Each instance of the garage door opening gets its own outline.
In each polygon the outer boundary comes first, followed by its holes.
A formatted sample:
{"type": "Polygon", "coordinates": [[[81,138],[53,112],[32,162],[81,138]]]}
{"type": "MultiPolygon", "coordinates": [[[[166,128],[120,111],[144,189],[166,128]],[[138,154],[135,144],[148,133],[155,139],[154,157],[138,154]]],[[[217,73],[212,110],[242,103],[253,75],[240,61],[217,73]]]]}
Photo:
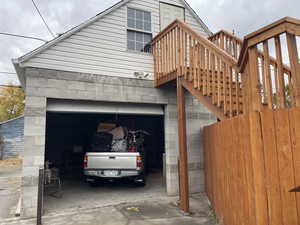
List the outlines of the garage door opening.
{"type": "MultiPolygon", "coordinates": [[[[156,196],[160,193],[165,194],[163,171],[164,137],[164,120],[162,115],[140,115],[97,113],[75,113],[47,112],[46,133],[45,164],[51,168],[55,168],[52,173],[60,178],[61,184],[60,190],[58,182],[52,181],[50,185],[46,185],[44,196],[44,208],[46,212],[61,210],[68,208],[81,207],[91,208],[103,205],[126,201],[132,199],[156,196]],[[104,180],[96,187],[92,188],[85,182],[83,170],[83,161],[85,153],[90,151],[90,147],[91,139],[96,132],[100,123],[105,123],[116,124],[119,126],[125,127],[129,130],[142,130],[146,131],[151,135],[145,136],[144,145],[147,155],[146,160],[147,182],[145,187],[138,187],[132,182],[126,179],[118,180],[118,179],[113,182],[104,180]]],[[[45,179],[48,178],[46,173],[45,179]]]]}

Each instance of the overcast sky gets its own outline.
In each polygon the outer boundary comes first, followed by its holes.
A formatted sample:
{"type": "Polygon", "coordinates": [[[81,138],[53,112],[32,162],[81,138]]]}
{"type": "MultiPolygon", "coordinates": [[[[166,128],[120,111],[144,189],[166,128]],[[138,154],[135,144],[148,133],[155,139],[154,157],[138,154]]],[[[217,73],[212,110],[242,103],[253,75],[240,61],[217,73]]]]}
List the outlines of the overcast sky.
{"type": "MultiPolygon", "coordinates": [[[[223,29],[230,31],[234,30],[238,36],[243,37],[244,35],[285,16],[300,18],[300,0],[254,0],[250,1],[246,0],[188,0],[188,2],[201,18],[213,32],[223,29]]],[[[54,33],[61,33],[75,26],[93,16],[119,1],[117,0],[40,0],[34,0],[54,33]]],[[[51,36],[48,32],[41,19],[35,10],[31,0],[1,0],[0,11],[0,32],[6,32],[31,36],[38,37],[43,39],[50,40],[51,36]]],[[[7,71],[15,72],[10,59],[19,57],[31,50],[39,46],[42,42],[3,36],[0,35],[0,72],[7,71]]],[[[0,73],[0,84],[17,81],[15,75],[8,75],[0,73]]]]}

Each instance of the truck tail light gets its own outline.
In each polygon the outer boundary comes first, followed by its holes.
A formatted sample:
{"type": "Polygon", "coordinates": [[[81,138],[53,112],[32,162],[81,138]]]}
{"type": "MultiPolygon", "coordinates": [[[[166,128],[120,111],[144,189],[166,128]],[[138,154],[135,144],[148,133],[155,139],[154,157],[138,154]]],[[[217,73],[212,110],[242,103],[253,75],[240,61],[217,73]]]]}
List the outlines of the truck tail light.
{"type": "Polygon", "coordinates": [[[136,161],[137,168],[141,168],[143,166],[142,157],[141,156],[137,156],[136,161]]]}
{"type": "Polygon", "coordinates": [[[128,152],[137,152],[136,146],[134,145],[132,145],[128,147],[128,152]]]}
{"type": "Polygon", "coordinates": [[[88,164],[88,156],[86,155],[84,156],[84,160],[83,164],[84,168],[87,168],[88,164]]]}

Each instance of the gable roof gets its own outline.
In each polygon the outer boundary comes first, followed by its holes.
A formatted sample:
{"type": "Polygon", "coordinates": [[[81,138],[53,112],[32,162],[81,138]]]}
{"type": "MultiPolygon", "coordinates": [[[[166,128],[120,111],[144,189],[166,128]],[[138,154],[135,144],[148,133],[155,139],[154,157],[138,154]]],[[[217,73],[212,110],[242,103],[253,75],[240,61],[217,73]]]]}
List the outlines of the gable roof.
{"type": "MultiPolygon", "coordinates": [[[[12,60],[15,69],[22,86],[23,90],[26,87],[25,70],[20,64],[23,62],[28,60],[32,58],[47,49],[62,41],[67,38],[86,27],[108,14],[115,10],[116,10],[133,0],[121,0],[121,1],[101,12],[95,16],[82,23],[77,26],[74,27],[57,37],[49,41],[37,48],[30,52],[18,58],[12,60]]],[[[200,18],[187,2],[184,0],[180,0],[183,4],[191,13],[191,14],[196,20],[203,28],[205,32],[211,35],[212,33],[209,29],[200,18]]],[[[164,2],[164,0],[161,1],[164,2]]]]}
{"type": "MultiPolygon", "coordinates": [[[[82,23],[77,26],[74,27],[57,37],[49,41],[32,51],[16,59],[13,59],[13,64],[18,64],[22,62],[26,61],[41,52],[49,48],[62,40],[67,38],[71,36],[71,35],[84,28],[96,21],[102,17],[119,8],[127,3],[132,0],[121,0],[121,1],[93,17],[82,23]]],[[[201,24],[206,33],[212,34],[212,33],[197,14],[185,0],[181,0],[186,7],[186,8],[190,10],[194,18],[201,24]]]]}

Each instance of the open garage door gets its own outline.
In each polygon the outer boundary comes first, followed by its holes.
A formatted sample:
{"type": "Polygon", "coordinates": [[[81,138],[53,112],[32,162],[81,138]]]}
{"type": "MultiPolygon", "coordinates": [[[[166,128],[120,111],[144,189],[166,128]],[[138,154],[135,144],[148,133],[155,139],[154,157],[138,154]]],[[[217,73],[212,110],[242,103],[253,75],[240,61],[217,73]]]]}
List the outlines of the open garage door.
{"type": "Polygon", "coordinates": [[[71,112],[84,113],[106,113],[121,114],[144,115],[164,115],[163,105],[145,104],[123,103],[102,102],[92,101],[81,101],[65,100],[61,100],[49,99],[47,102],[47,112],[66,112],[73,113],[71,112]]]}
{"type": "Polygon", "coordinates": [[[165,194],[163,174],[164,134],[164,124],[163,107],[159,105],[129,104],[116,104],[79,101],[66,101],[50,100],[47,107],[46,130],[46,148],[45,161],[50,162],[51,167],[57,168],[62,182],[62,197],[58,198],[53,188],[46,188],[44,205],[46,212],[52,212],[75,207],[96,207],[110,202],[114,199],[121,202],[133,199],[142,199],[165,194]],[[83,158],[89,147],[90,139],[97,130],[99,123],[113,123],[125,127],[129,130],[144,130],[152,135],[145,137],[145,148],[147,152],[147,169],[148,175],[146,187],[138,188],[133,184],[125,180],[111,182],[105,181],[95,188],[90,187],[84,180],[83,173],[83,158]]]}

